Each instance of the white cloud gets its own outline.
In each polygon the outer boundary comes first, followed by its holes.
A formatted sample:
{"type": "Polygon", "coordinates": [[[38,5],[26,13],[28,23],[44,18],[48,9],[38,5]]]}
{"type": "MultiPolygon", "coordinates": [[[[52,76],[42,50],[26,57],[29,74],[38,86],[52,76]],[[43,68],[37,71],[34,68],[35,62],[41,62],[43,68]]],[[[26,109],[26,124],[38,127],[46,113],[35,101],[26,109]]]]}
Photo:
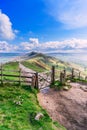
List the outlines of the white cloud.
{"type": "Polygon", "coordinates": [[[9,43],[5,41],[0,41],[0,52],[15,52],[13,51],[19,52],[17,51],[22,52],[28,52],[32,51],[45,52],[76,52],[74,53],[82,52],[86,52],[87,50],[87,39],[76,39],[76,38],[60,41],[52,41],[40,43],[38,39],[34,38],[29,38],[31,39],[27,42],[23,42],[18,45],[14,45],[9,43]]]}
{"type": "Polygon", "coordinates": [[[0,37],[4,39],[9,39],[10,40],[15,38],[15,33],[12,28],[12,24],[9,18],[6,14],[2,13],[0,9],[0,37]]]}
{"type": "Polygon", "coordinates": [[[30,51],[42,51],[40,52],[49,51],[50,52],[51,51],[66,52],[66,51],[70,52],[71,51],[72,52],[73,51],[77,52],[82,50],[83,51],[87,49],[87,39],[77,39],[75,38],[62,41],[52,41],[41,43],[40,43],[38,39],[32,38],[31,37],[29,42],[23,42],[19,45],[22,47],[19,47],[23,49],[21,50],[30,51]]]}
{"type": "Polygon", "coordinates": [[[17,50],[18,48],[18,46],[7,43],[9,42],[4,41],[0,41],[0,52],[13,52],[17,50]]]}
{"type": "Polygon", "coordinates": [[[40,46],[38,38],[30,38],[28,42],[23,42],[20,44],[23,49],[26,50],[31,50],[40,46]]]}
{"type": "Polygon", "coordinates": [[[39,44],[39,42],[38,38],[30,38],[29,40],[31,44],[35,44],[35,46],[39,44]]]}
{"type": "Polygon", "coordinates": [[[45,1],[46,7],[47,5],[48,13],[54,17],[57,21],[59,21],[65,25],[65,27],[70,28],[76,28],[83,27],[87,26],[87,0],[42,0],[45,1]]]}
{"type": "Polygon", "coordinates": [[[32,50],[34,47],[34,45],[28,42],[22,42],[20,45],[23,50],[32,50]]]}
{"type": "Polygon", "coordinates": [[[70,50],[83,49],[87,48],[87,40],[85,39],[78,39],[74,38],[72,39],[61,41],[54,41],[46,42],[44,48],[45,49],[49,48],[48,49],[50,48],[56,50],[56,49],[60,51],[60,50],[67,51],[65,50],[70,50]]]}

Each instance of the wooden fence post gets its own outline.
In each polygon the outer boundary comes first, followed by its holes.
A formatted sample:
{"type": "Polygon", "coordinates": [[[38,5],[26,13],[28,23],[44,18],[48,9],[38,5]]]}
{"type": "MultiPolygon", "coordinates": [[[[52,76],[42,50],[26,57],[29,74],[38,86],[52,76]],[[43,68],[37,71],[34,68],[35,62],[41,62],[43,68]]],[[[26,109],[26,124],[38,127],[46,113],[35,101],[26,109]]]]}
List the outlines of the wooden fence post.
{"type": "Polygon", "coordinates": [[[1,63],[1,83],[3,86],[3,67],[1,63]]]}
{"type": "Polygon", "coordinates": [[[35,76],[32,76],[32,86],[34,89],[35,85],[35,76]]]}
{"type": "Polygon", "coordinates": [[[19,69],[19,85],[21,85],[21,69],[19,69]]]}
{"type": "Polygon", "coordinates": [[[71,77],[73,80],[74,76],[74,68],[72,68],[72,73],[71,77]]]}
{"type": "Polygon", "coordinates": [[[3,68],[2,67],[3,67],[1,63],[1,84],[3,85],[3,68]]]}
{"type": "Polygon", "coordinates": [[[60,76],[60,82],[62,85],[63,81],[63,73],[61,71],[60,76]]]}
{"type": "Polygon", "coordinates": [[[35,76],[35,88],[38,89],[39,88],[38,83],[38,73],[36,73],[35,76]]]}
{"type": "Polygon", "coordinates": [[[65,84],[65,76],[63,72],[61,72],[60,75],[60,82],[61,84],[65,84]]]}
{"type": "Polygon", "coordinates": [[[52,66],[51,75],[51,83],[53,83],[54,85],[55,79],[55,66],[52,66]]]}
{"type": "Polygon", "coordinates": [[[81,73],[79,71],[79,78],[80,80],[80,75],[81,73]]]}

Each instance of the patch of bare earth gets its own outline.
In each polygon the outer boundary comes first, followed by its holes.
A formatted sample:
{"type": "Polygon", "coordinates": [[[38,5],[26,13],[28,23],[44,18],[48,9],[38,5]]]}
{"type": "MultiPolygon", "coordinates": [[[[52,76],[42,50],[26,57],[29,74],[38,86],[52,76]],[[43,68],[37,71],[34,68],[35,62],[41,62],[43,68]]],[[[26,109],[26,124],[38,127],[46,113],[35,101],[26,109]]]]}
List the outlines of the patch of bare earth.
{"type": "Polygon", "coordinates": [[[40,93],[37,95],[38,99],[39,102],[42,107],[46,109],[51,118],[56,121],[60,122],[60,124],[61,124],[67,128],[67,130],[87,130],[87,92],[83,91],[84,90],[80,88],[81,86],[80,84],[72,83],[72,88],[68,91],[56,91],[55,89],[51,89],[47,92],[49,93],[40,93]]]}

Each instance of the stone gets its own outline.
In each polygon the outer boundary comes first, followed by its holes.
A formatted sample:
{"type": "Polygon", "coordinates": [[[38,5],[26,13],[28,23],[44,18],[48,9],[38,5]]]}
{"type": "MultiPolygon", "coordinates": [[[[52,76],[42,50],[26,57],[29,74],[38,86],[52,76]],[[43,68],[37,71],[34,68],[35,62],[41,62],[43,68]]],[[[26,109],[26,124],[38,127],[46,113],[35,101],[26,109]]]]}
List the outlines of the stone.
{"type": "Polygon", "coordinates": [[[69,87],[68,86],[64,86],[63,89],[63,90],[68,91],[69,89],[69,87]]]}
{"type": "Polygon", "coordinates": [[[67,79],[67,83],[70,83],[72,81],[68,80],[67,79]]]}
{"type": "Polygon", "coordinates": [[[87,88],[81,87],[80,88],[85,92],[87,92],[87,88]]]}
{"type": "Polygon", "coordinates": [[[34,119],[39,121],[44,115],[42,113],[38,113],[35,117],[36,118],[34,119]]]}

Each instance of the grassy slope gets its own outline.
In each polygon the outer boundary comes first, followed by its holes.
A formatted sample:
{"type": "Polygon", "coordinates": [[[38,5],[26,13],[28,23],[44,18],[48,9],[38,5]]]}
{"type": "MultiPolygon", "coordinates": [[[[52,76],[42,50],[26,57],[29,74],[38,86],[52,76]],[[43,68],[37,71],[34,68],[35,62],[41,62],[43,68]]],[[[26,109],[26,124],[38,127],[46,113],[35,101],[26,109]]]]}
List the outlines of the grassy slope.
{"type": "MultiPolygon", "coordinates": [[[[6,84],[4,84],[3,88],[0,84],[0,130],[39,130],[40,127],[41,129],[42,130],[66,130],[61,125],[55,122],[53,124],[53,122],[48,115],[45,110],[44,110],[39,106],[36,95],[36,91],[31,89],[29,86],[20,86],[20,87],[16,85],[12,85],[8,83],[6,84]],[[39,112],[42,112],[44,114],[44,118],[39,121],[35,121],[34,118],[35,114],[39,112]],[[15,103],[20,102],[21,102],[21,105],[18,105],[15,103]]],[[[4,65],[3,68],[6,70],[18,70],[18,63],[16,62],[12,62],[4,65]]],[[[11,74],[14,74],[10,72],[8,72],[11,74]]],[[[15,74],[17,74],[16,72],[15,74]]]]}
{"type": "Polygon", "coordinates": [[[87,75],[87,71],[84,71],[84,67],[81,66],[73,63],[70,63],[64,62],[55,58],[43,55],[44,54],[38,54],[38,55],[32,58],[33,59],[28,59],[24,61],[22,61],[22,62],[25,66],[30,68],[38,72],[42,72],[48,70],[50,70],[52,65],[55,65],[56,67],[56,69],[61,70],[65,69],[64,68],[64,66],[67,70],[67,72],[70,72],[71,70],[71,68],[75,68],[77,70],[81,71],[82,76],[83,75],[87,75]]]}
{"type": "Polygon", "coordinates": [[[64,130],[66,129],[62,127],[57,123],[53,123],[51,119],[49,117],[45,110],[42,109],[39,105],[37,101],[36,94],[35,90],[33,90],[28,86],[21,86],[21,87],[7,84],[3,86],[5,87],[0,86],[0,130],[39,130],[41,127],[41,130],[64,130]],[[40,112],[44,114],[44,117],[39,121],[35,121],[34,118],[36,114],[36,113],[40,112]],[[20,106],[19,104],[18,106],[17,102],[21,102],[20,106]],[[53,129],[52,127],[53,125],[53,129]]]}

